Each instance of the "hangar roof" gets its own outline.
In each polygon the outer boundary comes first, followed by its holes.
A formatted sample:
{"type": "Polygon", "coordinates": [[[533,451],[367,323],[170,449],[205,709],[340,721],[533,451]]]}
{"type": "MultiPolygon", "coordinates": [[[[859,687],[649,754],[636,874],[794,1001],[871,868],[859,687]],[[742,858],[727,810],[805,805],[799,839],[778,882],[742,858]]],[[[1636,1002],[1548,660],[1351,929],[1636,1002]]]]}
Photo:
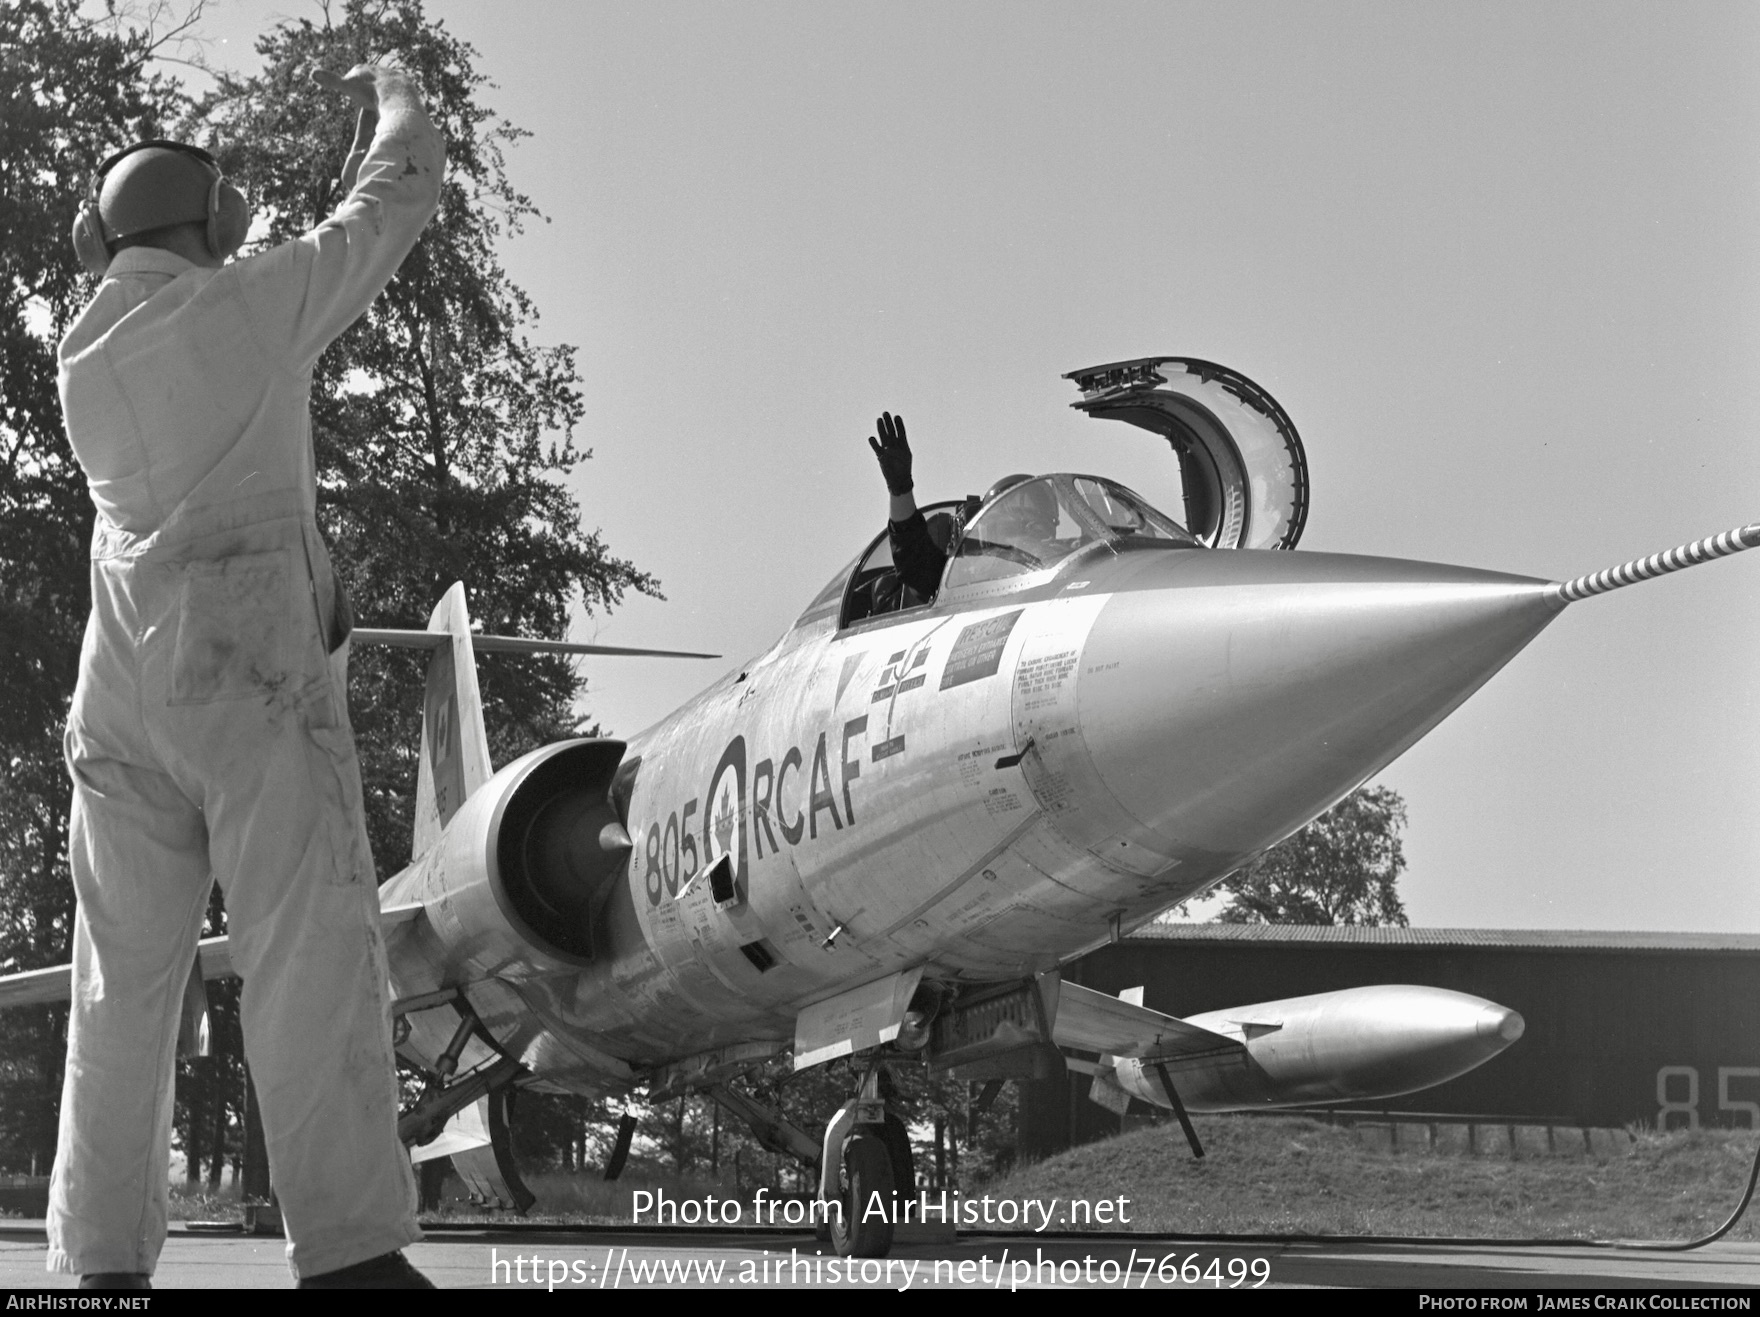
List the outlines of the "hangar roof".
{"type": "Polygon", "coordinates": [[[1126,941],[1173,941],[1185,943],[1309,943],[1345,946],[1526,949],[1559,951],[1760,952],[1760,935],[1592,930],[1524,930],[1413,928],[1365,926],[1194,923],[1169,921],[1148,924],[1127,935],[1126,941]]]}

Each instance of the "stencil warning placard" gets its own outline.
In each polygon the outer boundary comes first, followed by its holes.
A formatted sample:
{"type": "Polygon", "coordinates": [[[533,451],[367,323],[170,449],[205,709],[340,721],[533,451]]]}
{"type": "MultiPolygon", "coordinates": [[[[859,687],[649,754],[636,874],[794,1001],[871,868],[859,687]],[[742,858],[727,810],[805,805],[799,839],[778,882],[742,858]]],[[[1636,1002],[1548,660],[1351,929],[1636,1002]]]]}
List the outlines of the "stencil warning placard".
{"type": "Polygon", "coordinates": [[[1018,610],[969,624],[962,629],[953,646],[943,671],[940,686],[942,690],[995,675],[999,668],[1004,647],[1023,610],[1018,610]]]}

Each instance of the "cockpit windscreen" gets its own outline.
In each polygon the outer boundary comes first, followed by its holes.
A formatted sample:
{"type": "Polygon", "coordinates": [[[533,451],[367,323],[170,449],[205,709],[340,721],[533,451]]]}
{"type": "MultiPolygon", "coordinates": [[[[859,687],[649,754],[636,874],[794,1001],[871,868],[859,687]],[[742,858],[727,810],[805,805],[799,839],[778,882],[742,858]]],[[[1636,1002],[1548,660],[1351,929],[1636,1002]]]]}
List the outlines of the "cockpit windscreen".
{"type": "Polygon", "coordinates": [[[968,524],[943,583],[946,589],[1049,568],[1081,549],[1094,543],[1163,543],[1169,546],[1196,547],[1198,543],[1174,522],[1132,492],[1112,482],[1089,476],[1048,476],[1020,483],[995,498],[968,524]]]}
{"type": "Polygon", "coordinates": [[[1070,494],[1049,476],[1020,483],[994,499],[967,527],[944,582],[947,588],[1048,568],[1095,539],[1092,529],[1076,516],[1070,494]]]}

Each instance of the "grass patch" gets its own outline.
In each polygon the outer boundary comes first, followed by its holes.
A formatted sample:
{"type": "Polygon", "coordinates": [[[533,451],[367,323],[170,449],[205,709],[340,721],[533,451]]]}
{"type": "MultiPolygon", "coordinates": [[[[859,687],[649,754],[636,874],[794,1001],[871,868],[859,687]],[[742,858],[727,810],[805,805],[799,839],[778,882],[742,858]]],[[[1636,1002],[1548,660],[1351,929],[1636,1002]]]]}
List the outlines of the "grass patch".
{"type": "Polygon", "coordinates": [[[244,1216],[241,1194],[234,1185],[225,1185],[210,1191],[202,1181],[193,1187],[182,1181],[172,1181],[167,1216],[173,1222],[201,1221],[242,1223],[244,1216]]]}
{"type": "MultiPolygon", "coordinates": [[[[1520,1131],[1514,1156],[1501,1129],[1491,1150],[1470,1153],[1462,1130],[1446,1131],[1434,1152],[1422,1144],[1395,1149],[1363,1132],[1303,1118],[1196,1117],[1194,1121],[1208,1156],[1193,1160],[1177,1127],[1167,1123],[1060,1153],[983,1188],[1006,1198],[1128,1198],[1131,1230],[1194,1233],[1392,1234],[1566,1238],[1672,1239],[1696,1237],[1720,1225],[1740,1198],[1755,1153],[1757,1136],[1747,1132],[1697,1131],[1596,1139],[1597,1152],[1585,1155],[1577,1132],[1560,1132],[1560,1142],[1576,1139],[1568,1154],[1546,1154],[1543,1132],[1520,1131]]],[[[1760,1239],[1752,1214],[1729,1237],[1760,1239]]]]}

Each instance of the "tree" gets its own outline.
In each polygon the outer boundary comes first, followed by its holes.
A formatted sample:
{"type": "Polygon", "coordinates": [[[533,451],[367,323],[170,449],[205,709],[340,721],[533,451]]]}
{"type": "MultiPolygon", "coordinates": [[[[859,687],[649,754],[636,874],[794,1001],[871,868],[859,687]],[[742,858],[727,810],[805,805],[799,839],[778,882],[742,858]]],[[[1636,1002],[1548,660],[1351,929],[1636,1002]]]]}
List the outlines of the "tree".
{"type": "MultiPolygon", "coordinates": [[[[0,966],[10,970],[62,963],[70,958],[73,903],[66,856],[70,787],[62,761],[61,734],[73,688],[89,599],[87,557],[93,515],[81,472],[64,437],[56,384],[55,344],[93,286],[71,255],[67,237],[91,172],[109,152],[130,141],[159,135],[180,104],[175,85],[146,71],[155,52],[179,34],[199,9],[166,27],[160,10],[133,26],[113,15],[85,18],[78,0],[19,0],[0,8],[0,462],[0,772],[0,966]]],[[[45,1170],[53,1150],[64,1046],[65,1008],[34,1008],[0,1013],[0,1168],[45,1170]]]]}
{"type": "Polygon", "coordinates": [[[558,1169],[569,1172],[601,1171],[614,1142],[617,1116],[607,1099],[521,1090],[512,1110],[511,1133],[515,1157],[522,1170],[558,1169]]]}
{"type": "Polygon", "coordinates": [[[1226,923],[1340,924],[1405,926],[1409,923],[1395,886],[1406,865],[1399,833],[1406,823],[1405,804],[1397,792],[1385,787],[1361,788],[1316,820],[1251,863],[1243,873],[1221,885],[1232,899],[1217,918],[1226,923]]]}
{"type": "MultiPolygon", "coordinates": [[[[378,624],[424,627],[430,609],[453,580],[466,580],[473,614],[490,631],[561,639],[577,599],[590,611],[614,606],[630,588],[657,595],[657,585],[582,526],[580,509],[560,478],[589,455],[573,445],[583,414],[572,347],[536,347],[526,335],[538,314],[529,297],[507,279],[495,247],[538,213],[507,178],[504,150],[525,135],[480,103],[488,81],[474,69],[475,50],[426,17],[418,0],[349,0],[322,20],[282,23],[258,41],[264,71],[249,79],[224,78],[190,121],[267,222],[261,243],[276,243],[314,226],[340,201],[336,182],[353,133],[351,108],[308,82],[312,66],[337,70],[380,55],[415,74],[447,143],[448,164],[440,211],[383,296],[321,359],[313,378],[313,410],[321,522],[359,615],[378,624]]],[[[422,663],[409,654],[354,651],[351,697],[374,851],[383,877],[407,862],[424,678],[422,663]]],[[[568,733],[582,683],[566,659],[489,659],[479,672],[496,762],[568,733]]]]}
{"type": "MultiPolygon", "coordinates": [[[[240,982],[235,977],[207,983],[211,1055],[179,1060],[175,1090],[174,1138],[185,1154],[185,1184],[195,1190],[204,1180],[210,1193],[220,1187],[224,1165],[230,1160],[236,1169],[242,1159],[245,1073],[240,1011],[240,982]]],[[[204,936],[224,930],[224,911],[219,888],[211,890],[204,936]]]]}

